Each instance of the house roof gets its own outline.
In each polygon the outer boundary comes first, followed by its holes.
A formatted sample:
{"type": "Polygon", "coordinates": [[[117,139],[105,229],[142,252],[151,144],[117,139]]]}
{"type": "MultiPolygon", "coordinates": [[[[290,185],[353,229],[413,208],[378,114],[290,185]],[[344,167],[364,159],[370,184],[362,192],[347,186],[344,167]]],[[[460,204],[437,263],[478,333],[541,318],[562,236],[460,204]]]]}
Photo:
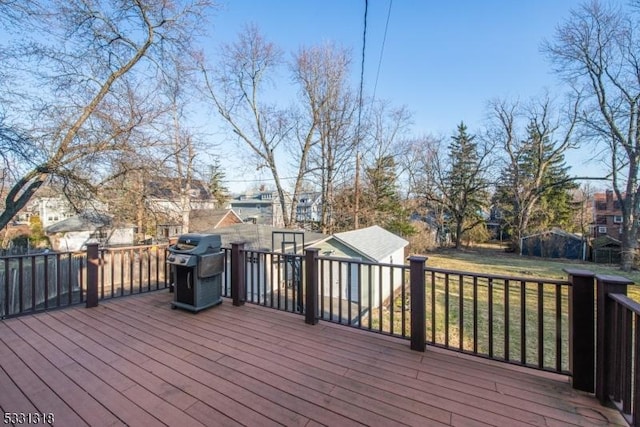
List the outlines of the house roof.
{"type": "Polygon", "coordinates": [[[237,223],[242,223],[242,218],[240,218],[236,212],[231,209],[194,209],[189,212],[189,230],[195,232],[199,232],[202,230],[209,230],[212,228],[217,229],[222,221],[227,217],[233,217],[237,223]]]}
{"type": "Polygon", "coordinates": [[[409,242],[377,225],[365,228],[334,234],[334,238],[356,250],[362,253],[373,260],[378,261],[382,260],[396,251],[407,246],[409,242]]]}
{"type": "MultiPolygon", "coordinates": [[[[271,251],[273,243],[272,237],[274,231],[283,233],[302,232],[302,230],[297,230],[277,228],[270,226],[258,224],[234,224],[227,227],[216,229],[211,228],[203,232],[220,235],[222,246],[226,247],[230,247],[232,243],[245,242],[245,249],[252,250],[266,250],[271,251]]],[[[305,247],[329,237],[324,234],[304,231],[304,241],[305,247]]],[[[283,234],[277,233],[274,250],[279,252],[282,241],[283,234]]]]}
{"type": "Polygon", "coordinates": [[[85,212],[78,215],[65,219],[50,226],[45,229],[45,233],[59,233],[80,231],[95,230],[102,227],[108,227],[112,226],[112,221],[111,217],[105,214],[96,212],[85,212]]]}
{"type": "Polygon", "coordinates": [[[553,234],[564,237],[577,240],[583,240],[582,236],[568,232],[558,228],[553,228],[548,230],[538,233],[522,237],[522,241],[523,240],[543,235],[553,234]]]}

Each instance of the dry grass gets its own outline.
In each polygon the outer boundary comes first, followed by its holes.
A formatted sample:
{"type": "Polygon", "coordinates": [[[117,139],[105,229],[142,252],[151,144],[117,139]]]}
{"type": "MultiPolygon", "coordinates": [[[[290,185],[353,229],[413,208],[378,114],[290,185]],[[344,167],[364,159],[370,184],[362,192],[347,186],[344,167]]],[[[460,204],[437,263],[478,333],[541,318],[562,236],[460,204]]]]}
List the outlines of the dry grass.
{"type": "Polygon", "coordinates": [[[589,262],[566,260],[554,260],[529,257],[522,257],[516,254],[508,253],[498,246],[484,246],[459,251],[453,250],[441,250],[426,254],[429,258],[427,263],[429,267],[472,272],[483,274],[498,274],[527,277],[562,280],[566,280],[567,275],[563,270],[567,268],[590,270],[596,274],[602,274],[620,276],[627,278],[637,284],[629,288],[629,296],[640,302],[640,270],[625,272],[615,265],[596,264],[589,262]]]}

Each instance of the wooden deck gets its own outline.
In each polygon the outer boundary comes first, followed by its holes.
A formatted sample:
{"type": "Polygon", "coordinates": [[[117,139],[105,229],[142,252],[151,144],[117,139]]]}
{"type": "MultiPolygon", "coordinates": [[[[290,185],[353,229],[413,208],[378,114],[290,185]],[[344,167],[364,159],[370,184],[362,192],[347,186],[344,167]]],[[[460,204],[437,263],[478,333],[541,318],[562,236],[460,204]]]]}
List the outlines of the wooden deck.
{"type": "Polygon", "coordinates": [[[0,409],[12,413],[52,412],[57,426],[163,425],[184,426],[246,425],[251,426],[286,425],[308,426],[391,425],[515,426],[626,425],[616,411],[599,406],[593,397],[573,391],[565,378],[430,349],[425,354],[409,350],[409,342],[332,324],[306,325],[301,316],[253,306],[233,307],[228,299],[221,305],[197,314],[169,308],[170,294],[165,291],[102,302],[98,308],[77,307],[0,321],[0,409]]]}

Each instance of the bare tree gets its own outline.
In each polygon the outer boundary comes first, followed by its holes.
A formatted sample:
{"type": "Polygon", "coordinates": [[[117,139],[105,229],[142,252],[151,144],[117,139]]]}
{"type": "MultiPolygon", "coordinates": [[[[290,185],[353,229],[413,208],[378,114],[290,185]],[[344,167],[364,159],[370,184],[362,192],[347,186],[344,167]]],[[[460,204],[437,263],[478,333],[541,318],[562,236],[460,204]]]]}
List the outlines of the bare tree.
{"type": "Polygon", "coordinates": [[[295,55],[293,66],[294,80],[300,87],[304,113],[298,122],[303,124],[303,128],[297,127],[298,144],[294,158],[298,159],[298,173],[295,184],[294,197],[298,195],[302,187],[304,177],[309,175],[318,177],[322,196],[322,208],[320,226],[323,232],[332,232],[334,197],[336,176],[351,159],[355,142],[354,135],[354,122],[355,102],[347,82],[350,60],[348,51],[331,44],[327,44],[309,48],[303,48],[295,55]]]}
{"type": "Polygon", "coordinates": [[[28,2],[2,3],[2,9],[24,18],[17,21],[6,19],[7,25],[13,25],[16,36],[0,49],[0,74],[5,78],[0,85],[0,99],[4,122],[13,131],[0,133],[3,156],[11,167],[12,182],[6,196],[4,209],[0,215],[0,227],[4,227],[44,183],[58,178],[66,188],[81,185],[87,191],[96,192],[100,181],[112,177],[107,166],[116,155],[135,156],[138,151],[131,134],[148,118],[138,114],[146,109],[131,109],[132,99],[147,106],[154,104],[155,75],[161,67],[168,51],[189,52],[193,34],[201,25],[204,8],[210,4],[207,0],[173,1],[112,0],[49,2],[43,5],[33,0],[28,2]],[[20,138],[13,144],[11,134],[20,138]]]}
{"type": "Polygon", "coordinates": [[[276,156],[291,134],[293,127],[289,111],[280,108],[276,105],[264,103],[261,98],[273,74],[283,63],[282,53],[278,47],[264,38],[256,26],[249,26],[240,33],[236,42],[222,46],[219,62],[215,71],[207,70],[203,63],[202,70],[205,78],[208,97],[231,130],[257,159],[257,168],[267,168],[273,177],[286,227],[292,226],[291,212],[287,208],[287,197],[281,177],[276,156]]]}
{"type": "Polygon", "coordinates": [[[595,140],[604,143],[608,150],[612,187],[622,207],[622,269],[627,271],[632,268],[638,244],[640,193],[638,174],[640,166],[640,61],[638,54],[640,36],[637,10],[640,2],[633,2],[635,8],[631,13],[619,6],[592,1],[572,11],[569,19],[558,28],[553,41],[545,43],[544,48],[558,73],[569,82],[584,99],[583,111],[579,119],[595,140]]]}

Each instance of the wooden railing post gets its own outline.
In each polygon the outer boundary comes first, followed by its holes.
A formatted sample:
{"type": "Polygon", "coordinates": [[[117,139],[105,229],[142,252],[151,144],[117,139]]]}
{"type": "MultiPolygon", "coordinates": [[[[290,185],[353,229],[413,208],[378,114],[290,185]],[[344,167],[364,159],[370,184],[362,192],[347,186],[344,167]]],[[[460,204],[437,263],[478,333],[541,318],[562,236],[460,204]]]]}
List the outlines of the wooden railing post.
{"type": "Polygon", "coordinates": [[[242,306],[245,302],[245,277],[244,272],[245,260],[244,243],[231,243],[231,290],[232,304],[235,306],[242,306]]]}
{"type": "Polygon", "coordinates": [[[569,366],[572,373],[572,384],[574,389],[594,393],[595,389],[595,318],[594,273],[588,270],[572,269],[563,270],[568,274],[568,280],[571,284],[569,296],[569,320],[570,324],[569,335],[569,366]]]}
{"type": "Polygon", "coordinates": [[[425,285],[425,264],[428,258],[424,256],[409,256],[410,266],[410,280],[411,332],[411,350],[424,352],[426,345],[426,303],[425,298],[426,294],[425,285]]]}
{"type": "Polygon", "coordinates": [[[596,396],[602,405],[606,404],[612,392],[612,379],[611,375],[613,370],[611,358],[609,352],[613,341],[614,325],[614,302],[606,296],[611,293],[627,295],[627,286],[633,282],[626,278],[618,276],[602,275],[596,275],[597,287],[597,325],[596,346],[597,350],[596,367],[596,396]]]}
{"type": "Polygon", "coordinates": [[[91,243],[86,245],[87,267],[87,285],[86,308],[98,307],[98,280],[99,258],[98,243],[91,243]]]}
{"type": "Polygon", "coordinates": [[[318,323],[318,274],[317,261],[319,249],[315,248],[305,249],[305,323],[314,325],[318,323]]]}

